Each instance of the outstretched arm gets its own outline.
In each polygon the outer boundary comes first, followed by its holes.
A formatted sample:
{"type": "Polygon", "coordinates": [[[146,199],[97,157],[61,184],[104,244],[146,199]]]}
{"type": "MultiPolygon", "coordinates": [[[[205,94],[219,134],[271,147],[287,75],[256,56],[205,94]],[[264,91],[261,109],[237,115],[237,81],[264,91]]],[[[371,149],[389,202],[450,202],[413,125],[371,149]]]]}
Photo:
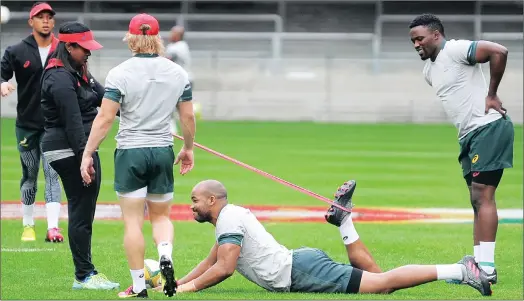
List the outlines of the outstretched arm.
{"type": "Polygon", "coordinates": [[[475,56],[476,63],[483,63],[490,62],[490,81],[488,93],[489,96],[493,96],[497,94],[498,87],[505,71],[508,53],[507,48],[497,43],[492,42],[488,41],[478,41],[474,47],[476,48],[474,52],[475,56]]]}
{"type": "Polygon", "coordinates": [[[232,275],[236,268],[238,258],[241,250],[241,246],[234,243],[225,243],[218,246],[217,253],[217,261],[205,272],[202,275],[191,281],[178,287],[177,292],[193,292],[205,289],[215,285],[223,281],[232,275]]]}
{"type": "Polygon", "coordinates": [[[215,243],[211,249],[209,255],[203,260],[188,274],[176,282],[179,286],[183,284],[187,283],[199,277],[203,274],[214,265],[217,261],[217,257],[218,245],[215,243]]]}

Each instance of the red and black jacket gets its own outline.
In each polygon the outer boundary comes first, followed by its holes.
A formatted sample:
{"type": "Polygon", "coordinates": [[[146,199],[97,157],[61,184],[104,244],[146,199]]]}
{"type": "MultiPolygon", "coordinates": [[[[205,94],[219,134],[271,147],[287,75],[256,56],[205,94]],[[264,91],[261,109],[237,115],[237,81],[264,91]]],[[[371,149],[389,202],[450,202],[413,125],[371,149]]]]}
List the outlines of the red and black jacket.
{"type": "MultiPolygon", "coordinates": [[[[43,119],[40,106],[41,75],[44,69],[42,66],[38,45],[32,34],[17,44],[7,47],[1,61],[1,75],[0,82],[2,83],[11,80],[15,75],[18,96],[17,109],[16,126],[26,129],[33,130],[43,130],[43,119]]],[[[54,51],[59,41],[53,35],[53,41],[46,61],[46,65],[49,61],[49,57],[54,51]]]]}
{"type": "Polygon", "coordinates": [[[45,135],[42,139],[42,148],[43,152],[58,150],[72,149],[80,164],[87,140],[90,133],[93,121],[98,113],[97,108],[101,106],[101,102],[104,94],[104,87],[99,83],[87,72],[81,73],[68,71],[58,59],[52,58],[48,63],[42,77],[42,83],[41,106],[44,118],[45,135]]]}

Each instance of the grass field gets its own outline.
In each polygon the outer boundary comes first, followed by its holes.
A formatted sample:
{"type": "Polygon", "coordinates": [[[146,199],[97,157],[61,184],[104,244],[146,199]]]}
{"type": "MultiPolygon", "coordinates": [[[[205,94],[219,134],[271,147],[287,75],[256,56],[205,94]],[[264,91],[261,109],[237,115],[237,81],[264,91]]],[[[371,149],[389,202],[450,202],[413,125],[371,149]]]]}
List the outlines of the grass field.
{"type": "MultiPolygon", "coordinates": [[[[197,127],[197,142],[327,197],[331,196],[338,186],[348,179],[356,179],[358,184],[354,199],[356,207],[419,208],[469,208],[468,194],[457,159],[458,147],[455,129],[448,125],[357,125],[335,124],[238,122],[200,122],[197,127]]],[[[117,299],[116,292],[98,292],[72,291],[73,269],[68,244],[44,244],[45,221],[37,221],[38,242],[20,243],[21,220],[2,220],[1,299],[117,299]],[[39,252],[15,252],[22,248],[35,248],[39,252]]],[[[471,224],[399,224],[357,223],[357,230],[383,270],[407,264],[431,264],[454,263],[464,255],[472,253],[471,224]]],[[[214,178],[223,182],[228,189],[231,203],[242,205],[271,205],[322,206],[326,204],[197,149],[195,169],[186,176],[175,175],[175,203],[188,204],[191,187],[202,179],[214,178]]],[[[202,293],[177,295],[178,299],[482,299],[474,289],[437,282],[398,292],[388,296],[376,295],[275,294],[266,292],[235,273],[230,279],[202,293]]],[[[522,223],[500,225],[497,239],[496,260],[500,283],[494,286],[494,299],[522,299],[523,295],[523,237],[522,223]]],[[[347,259],[337,228],[324,223],[288,223],[266,222],[267,228],[277,240],[289,248],[308,246],[324,249],[333,259],[343,262],[347,259]]],[[[120,221],[96,221],[94,226],[93,259],[99,271],[126,288],[131,282],[122,244],[123,228],[120,221]]],[[[182,277],[204,258],[213,243],[213,225],[175,221],[176,238],[174,254],[177,277],[182,277]]],[[[14,120],[2,118],[1,165],[1,201],[15,201],[19,199],[19,181],[21,173],[14,133],[14,120]]],[[[497,204],[500,209],[522,209],[523,195],[522,126],[516,126],[514,168],[506,171],[497,194],[497,204]]],[[[103,168],[103,183],[99,203],[117,201],[112,187],[114,131],[103,144],[100,151],[103,168]]],[[[145,228],[148,258],[157,258],[148,224],[145,228]]],[[[43,177],[41,173],[37,200],[43,201],[43,177]]],[[[151,299],[166,299],[163,295],[150,292],[151,299]]],[[[63,220],[60,227],[68,229],[63,220]]]]}

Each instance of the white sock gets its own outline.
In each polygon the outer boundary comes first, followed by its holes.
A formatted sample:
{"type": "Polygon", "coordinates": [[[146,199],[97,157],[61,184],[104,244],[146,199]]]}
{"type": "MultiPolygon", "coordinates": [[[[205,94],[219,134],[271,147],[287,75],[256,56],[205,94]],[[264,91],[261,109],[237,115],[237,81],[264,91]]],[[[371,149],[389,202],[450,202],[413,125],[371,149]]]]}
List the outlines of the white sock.
{"type": "Polygon", "coordinates": [[[46,211],[47,215],[48,229],[54,228],[58,228],[58,224],[61,206],[61,204],[57,202],[52,202],[50,203],[46,203],[46,211]]]}
{"type": "Polygon", "coordinates": [[[480,255],[480,246],[478,245],[474,245],[474,254],[475,260],[478,264],[479,261],[480,255]]]}
{"type": "Polygon", "coordinates": [[[23,224],[24,226],[29,225],[33,226],[34,224],[34,217],[33,219],[34,213],[33,215],[34,208],[34,204],[30,205],[26,205],[24,204],[22,205],[23,209],[23,224]]]}
{"type": "Polygon", "coordinates": [[[172,261],[172,253],[173,247],[172,243],[171,243],[167,241],[163,242],[160,242],[157,246],[159,257],[159,261],[161,257],[165,255],[166,256],[172,261]]]}
{"type": "Polygon", "coordinates": [[[440,280],[456,280],[463,281],[462,265],[458,264],[449,264],[447,265],[436,265],[437,275],[437,279],[440,280]]]}
{"type": "Polygon", "coordinates": [[[494,258],[495,254],[495,242],[485,242],[481,241],[480,244],[479,248],[480,250],[479,265],[485,272],[489,274],[493,273],[493,272],[495,268],[494,258]]]}
{"type": "Polygon", "coordinates": [[[344,244],[348,245],[354,242],[359,239],[359,236],[356,230],[352,221],[351,215],[347,215],[344,219],[340,227],[339,228],[342,239],[344,244]]]}
{"type": "Polygon", "coordinates": [[[130,270],[133,281],[133,292],[138,293],[139,293],[143,290],[146,289],[146,285],[145,278],[144,269],[140,269],[138,270],[130,270]]]}

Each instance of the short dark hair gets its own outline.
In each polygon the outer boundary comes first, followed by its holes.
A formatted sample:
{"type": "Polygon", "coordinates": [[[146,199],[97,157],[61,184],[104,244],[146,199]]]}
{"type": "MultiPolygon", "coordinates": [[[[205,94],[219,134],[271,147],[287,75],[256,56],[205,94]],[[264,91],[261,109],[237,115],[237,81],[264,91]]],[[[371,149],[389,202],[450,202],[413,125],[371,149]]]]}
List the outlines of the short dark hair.
{"type": "Polygon", "coordinates": [[[432,14],[423,14],[418,16],[410,23],[409,27],[410,29],[418,26],[422,26],[427,27],[433,30],[437,30],[442,34],[440,35],[445,36],[444,28],[440,19],[436,16],[432,14]]]}
{"type": "MultiPolygon", "coordinates": [[[[64,64],[64,68],[71,72],[79,71],[73,67],[71,59],[70,54],[67,50],[66,46],[66,42],[59,42],[55,51],[51,54],[50,58],[55,58],[59,60],[64,64]]],[[[62,24],[59,29],[59,34],[66,34],[81,33],[89,31],[91,29],[84,24],[74,21],[70,21],[62,24]]],[[[73,47],[81,47],[76,43],[69,43],[73,47]]]]}

